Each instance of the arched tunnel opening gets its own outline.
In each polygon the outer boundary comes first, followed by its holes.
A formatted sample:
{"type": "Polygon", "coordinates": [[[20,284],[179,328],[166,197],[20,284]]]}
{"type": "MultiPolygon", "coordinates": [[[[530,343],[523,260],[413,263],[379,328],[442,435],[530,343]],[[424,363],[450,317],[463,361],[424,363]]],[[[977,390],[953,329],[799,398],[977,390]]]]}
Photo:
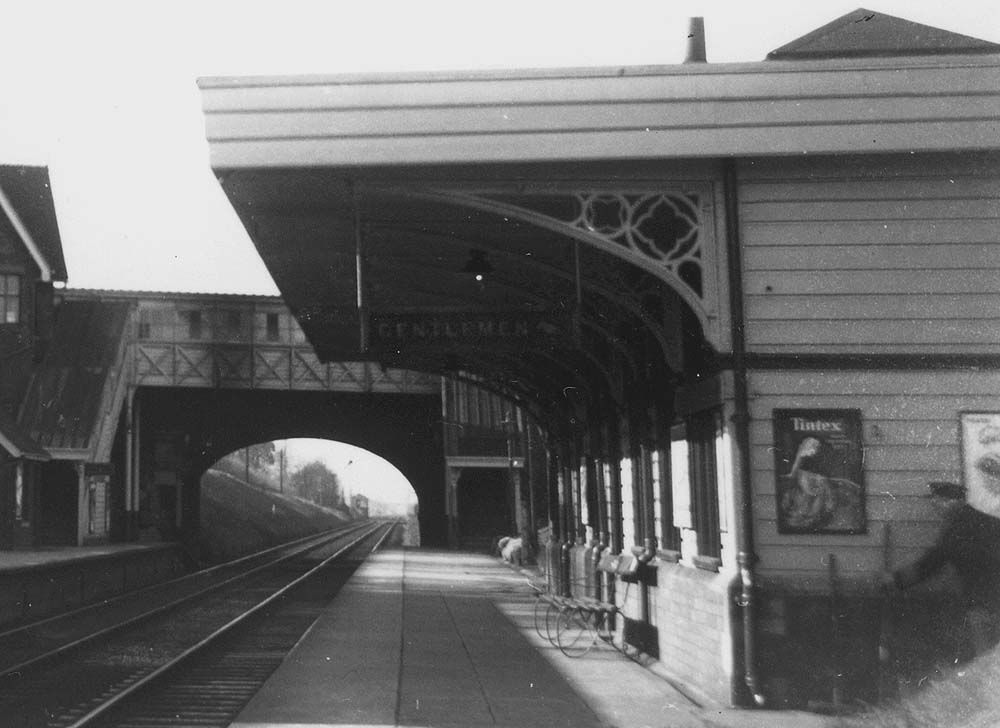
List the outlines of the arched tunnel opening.
{"type": "MultiPolygon", "coordinates": [[[[199,537],[201,560],[216,563],[280,543],[365,518],[394,518],[403,523],[400,545],[419,546],[418,497],[411,483],[394,465],[374,452],[342,442],[316,438],[294,438],[250,444],[225,454],[209,466],[200,478],[199,537]]],[[[166,532],[181,512],[175,495],[165,488],[158,503],[166,532]]]]}
{"type": "MultiPolygon", "coordinates": [[[[410,540],[427,547],[445,543],[443,487],[445,472],[440,429],[440,396],[412,395],[171,388],[143,388],[135,395],[141,441],[136,450],[142,476],[137,488],[139,507],[134,530],[139,541],[179,541],[185,544],[192,559],[202,560],[201,478],[224,456],[238,457],[247,448],[258,448],[264,443],[295,439],[315,439],[352,447],[385,458],[403,476],[419,504],[414,517],[420,520],[410,528],[410,540]]],[[[343,478],[362,477],[363,468],[352,466],[343,478]]],[[[278,493],[282,484],[278,473],[278,493]]]]}

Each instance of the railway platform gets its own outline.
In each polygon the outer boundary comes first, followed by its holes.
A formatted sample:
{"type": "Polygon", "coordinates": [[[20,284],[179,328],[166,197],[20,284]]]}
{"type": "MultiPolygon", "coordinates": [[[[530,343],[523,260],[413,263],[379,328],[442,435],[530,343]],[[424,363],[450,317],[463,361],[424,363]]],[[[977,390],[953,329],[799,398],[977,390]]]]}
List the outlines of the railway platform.
{"type": "Polygon", "coordinates": [[[39,619],[87,604],[114,597],[125,592],[165,581],[184,573],[184,553],[180,545],[168,543],[151,544],[115,544],[88,546],[46,547],[23,550],[0,550],[0,626],[20,620],[39,619]]]}
{"type": "Polygon", "coordinates": [[[106,544],[90,546],[65,546],[37,547],[29,549],[0,550],[0,574],[38,570],[52,567],[77,565],[89,561],[107,559],[119,559],[129,556],[179,548],[173,544],[156,543],[154,544],[106,544]]]}
{"type": "Polygon", "coordinates": [[[375,553],[355,574],[280,667],[236,718],[233,728],[368,726],[476,727],[480,726],[604,728],[615,726],[623,728],[711,726],[784,728],[834,725],[831,718],[799,712],[735,710],[703,701],[661,671],[649,670],[601,642],[584,657],[568,658],[536,634],[533,625],[534,598],[524,574],[489,556],[424,550],[388,550],[375,553]]]}

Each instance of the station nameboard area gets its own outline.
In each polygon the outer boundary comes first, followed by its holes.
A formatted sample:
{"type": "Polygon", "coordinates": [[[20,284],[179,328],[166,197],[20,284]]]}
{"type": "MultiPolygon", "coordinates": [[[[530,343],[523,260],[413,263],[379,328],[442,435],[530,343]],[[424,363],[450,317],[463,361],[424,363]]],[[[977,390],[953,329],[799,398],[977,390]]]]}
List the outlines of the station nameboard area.
{"type": "Polygon", "coordinates": [[[565,329],[557,325],[550,316],[534,312],[505,312],[501,313],[373,313],[369,318],[369,344],[371,348],[425,346],[432,347],[462,345],[514,346],[558,338],[565,329]]]}

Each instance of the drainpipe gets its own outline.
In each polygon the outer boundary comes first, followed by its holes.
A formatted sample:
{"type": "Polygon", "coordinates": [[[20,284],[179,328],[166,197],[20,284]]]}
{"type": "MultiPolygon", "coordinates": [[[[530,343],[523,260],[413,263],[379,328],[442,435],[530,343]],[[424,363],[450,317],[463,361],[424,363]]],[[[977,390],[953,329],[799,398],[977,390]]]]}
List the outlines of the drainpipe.
{"type": "Polygon", "coordinates": [[[558,468],[557,473],[557,482],[560,494],[560,517],[561,521],[560,552],[560,570],[563,586],[563,593],[568,596],[573,596],[573,584],[571,564],[571,550],[575,542],[575,526],[572,470],[567,463],[572,463],[572,445],[564,441],[560,445],[557,455],[558,468]]]}
{"type": "MultiPolygon", "coordinates": [[[[594,549],[592,555],[592,566],[595,571],[609,542],[609,519],[606,498],[607,487],[604,481],[604,474],[602,466],[602,456],[605,451],[605,444],[600,430],[604,415],[602,407],[595,417],[589,421],[590,427],[590,447],[587,456],[588,479],[593,472],[592,481],[594,485],[596,513],[596,526],[594,534],[594,549]]],[[[599,584],[596,596],[600,597],[603,585],[599,584]]]]}
{"type": "MultiPolygon", "coordinates": [[[[648,448],[640,443],[638,450],[633,452],[633,458],[637,460],[633,465],[633,487],[639,491],[633,495],[638,495],[640,522],[642,530],[642,546],[635,545],[632,549],[632,553],[643,567],[651,562],[656,553],[655,542],[653,538],[649,516],[652,510],[650,500],[649,482],[646,466],[648,448]]],[[[639,594],[640,620],[646,623],[651,623],[650,597],[649,592],[649,579],[644,573],[639,581],[639,594]]]]}
{"type": "Polygon", "coordinates": [[[645,401],[639,403],[641,416],[638,429],[639,441],[638,452],[639,476],[638,480],[641,487],[641,511],[643,535],[643,547],[636,555],[640,563],[645,564],[650,563],[656,554],[654,499],[652,480],[650,451],[655,445],[650,416],[649,406],[645,401]]]}
{"type": "Polygon", "coordinates": [[[757,558],[754,549],[752,498],[753,494],[750,470],[749,414],[743,296],[742,259],[739,220],[737,174],[735,162],[730,160],[725,163],[725,181],[724,185],[730,298],[734,386],[734,412],[731,420],[734,430],[734,440],[739,454],[741,499],[739,541],[737,560],[740,571],[741,590],[738,603],[743,611],[744,665],[744,681],[758,707],[767,701],[761,690],[757,669],[755,573],[754,566],[757,558]]]}
{"type": "Polygon", "coordinates": [[[532,425],[521,413],[519,408],[518,416],[523,425],[521,429],[522,437],[522,444],[524,455],[524,469],[528,484],[528,493],[529,545],[536,562],[541,545],[538,542],[538,516],[536,510],[536,477],[534,447],[532,439],[532,425]]]}
{"type": "MultiPolygon", "coordinates": [[[[649,468],[650,461],[648,439],[651,435],[647,404],[643,396],[633,402],[633,414],[634,418],[631,429],[633,457],[633,484],[638,498],[641,527],[642,547],[636,546],[631,550],[641,566],[645,566],[651,562],[656,554],[655,529],[651,472],[649,468]]],[[[644,574],[639,583],[640,619],[646,623],[651,623],[649,578],[644,574]]]]}
{"type": "Polygon", "coordinates": [[[633,476],[633,486],[638,492],[634,494],[639,504],[639,510],[642,546],[637,545],[632,548],[632,552],[639,562],[644,565],[651,562],[656,553],[656,547],[654,535],[655,524],[652,519],[652,509],[649,472],[646,468],[649,449],[645,444],[640,444],[638,450],[634,452],[633,457],[636,461],[633,476]]]}
{"type": "Polygon", "coordinates": [[[552,593],[563,595],[561,571],[561,546],[560,539],[562,535],[560,527],[560,497],[558,491],[558,481],[555,475],[555,469],[553,448],[556,447],[550,436],[545,448],[546,499],[549,534],[546,550],[546,566],[549,589],[552,593]]]}

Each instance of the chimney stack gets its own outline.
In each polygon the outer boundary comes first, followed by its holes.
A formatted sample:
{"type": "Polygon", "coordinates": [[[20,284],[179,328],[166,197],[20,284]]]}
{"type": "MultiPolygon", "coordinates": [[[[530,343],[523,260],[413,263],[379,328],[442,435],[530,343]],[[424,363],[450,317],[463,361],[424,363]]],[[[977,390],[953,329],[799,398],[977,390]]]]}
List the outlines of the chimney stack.
{"type": "Polygon", "coordinates": [[[691,17],[689,20],[689,26],[688,30],[685,63],[702,63],[707,62],[705,37],[704,21],[704,17],[691,17]]]}

